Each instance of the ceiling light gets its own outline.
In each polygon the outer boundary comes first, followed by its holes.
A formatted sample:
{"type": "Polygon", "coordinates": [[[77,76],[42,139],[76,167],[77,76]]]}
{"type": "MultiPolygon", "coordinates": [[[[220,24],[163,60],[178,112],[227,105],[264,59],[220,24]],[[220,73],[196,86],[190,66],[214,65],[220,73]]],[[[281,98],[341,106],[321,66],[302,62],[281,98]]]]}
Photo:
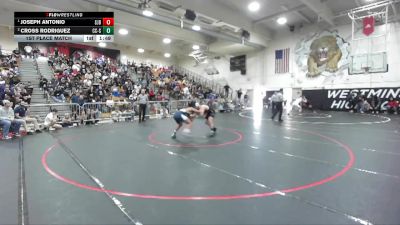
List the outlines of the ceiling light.
{"type": "Polygon", "coordinates": [[[285,17],[282,17],[278,18],[276,22],[281,25],[283,25],[287,23],[287,18],[285,17]]]}
{"type": "Polygon", "coordinates": [[[197,50],[201,48],[200,47],[199,45],[193,45],[192,48],[193,50],[197,50]]]}
{"type": "Polygon", "coordinates": [[[98,46],[103,48],[107,46],[106,43],[102,42],[101,42],[97,45],[100,45],[98,46]]]}
{"type": "Polygon", "coordinates": [[[119,31],[119,34],[123,35],[127,35],[129,33],[127,29],[122,28],[120,29],[119,29],[118,33],[119,31]]]}
{"type": "Polygon", "coordinates": [[[258,2],[254,1],[255,2],[251,2],[248,6],[249,11],[254,12],[259,10],[260,8],[260,4],[258,2]]]}
{"type": "Polygon", "coordinates": [[[139,53],[144,53],[144,49],[140,48],[137,50],[139,53]]]}
{"type": "Polygon", "coordinates": [[[202,28],[198,25],[194,25],[193,24],[192,29],[196,31],[200,31],[201,29],[202,28]]]}
{"type": "Polygon", "coordinates": [[[171,43],[171,39],[169,38],[164,38],[163,41],[163,43],[167,44],[171,43]]]}
{"type": "Polygon", "coordinates": [[[168,58],[172,55],[170,53],[166,53],[165,52],[164,57],[168,58]]]}
{"type": "Polygon", "coordinates": [[[151,17],[155,14],[151,11],[146,9],[147,10],[143,10],[142,14],[148,17],[151,17]]]}

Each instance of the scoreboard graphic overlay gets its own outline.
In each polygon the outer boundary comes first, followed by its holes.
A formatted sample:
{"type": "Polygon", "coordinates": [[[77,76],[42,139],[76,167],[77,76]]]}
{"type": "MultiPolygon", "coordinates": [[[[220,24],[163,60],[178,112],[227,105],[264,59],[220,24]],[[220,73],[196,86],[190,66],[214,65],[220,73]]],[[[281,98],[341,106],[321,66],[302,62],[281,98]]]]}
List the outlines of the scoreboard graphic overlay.
{"type": "Polygon", "coordinates": [[[114,42],[114,12],[14,12],[14,38],[19,42],[90,42],[114,42]]]}

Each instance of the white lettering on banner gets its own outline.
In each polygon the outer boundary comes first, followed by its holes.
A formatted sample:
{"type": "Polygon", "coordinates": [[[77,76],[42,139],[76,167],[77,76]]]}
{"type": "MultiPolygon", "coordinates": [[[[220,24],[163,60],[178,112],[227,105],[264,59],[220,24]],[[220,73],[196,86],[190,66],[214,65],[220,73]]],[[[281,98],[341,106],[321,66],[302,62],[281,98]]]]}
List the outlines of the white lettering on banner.
{"type": "Polygon", "coordinates": [[[367,97],[368,98],[369,98],[374,95],[380,96],[382,92],[382,89],[379,89],[375,91],[374,89],[371,89],[367,97]]]}
{"type": "Polygon", "coordinates": [[[343,100],[341,105],[340,108],[341,109],[343,109],[344,108],[346,103],[348,102],[344,100],[343,100]]]}
{"type": "Polygon", "coordinates": [[[339,98],[346,99],[349,92],[349,90],[343,90],[342,93],[341,93],[339,98]]]}
{"type": "Polygon", "coordinates": [[[345,105],[344,106],[345,109],[350,109],[349,102],[346,101],[345,105]]]}
{"type": "Polygon", "coordinates": [[[386,109],[388,102],[389,101],[386,101],[382,103],[380,107],[382,108],[380,109],[386,109]]]}
{"type": "Polygon", "coordinates": [[[340,109],[340,106],[342,102],[342,100],[336,101],[337,100],[333,100],[333,101],[330,108],[333,109],[335,108],[340,109]]]}
{"type": "Polygon", "coordinates": [[[383,98],[384,98],[386,93],[387,93],[387,89],[384,89],[382,95],[378,97],[383,98]]]}
{"type": "Polygon", "coordinates": [[[399,96],[400,90],[400,89],[397,89],[396,91],[393,89],[389,89],[389,91],[386,97],[387,98],[394,97],[392,98],[397,98],[399,96]]]}
{"type": "Polygon", "coordinates": [[[364,95],[365,97],[365,93],[369,91],[371,89],[362,89],[361,91],[361,95],[364,95]]]}
{"type": "Polygon", "coordinates": [[[338,98],[336,97],[340,95],[339,94],[343,91],[341,90],[328,90],[328,98],[338,98]]]}
{"type": "Polygon", "coordinates": [[[320,109],[329,110],[345,110],[350,109],[351,103],[348,98],[350,97],[350,93],[354,93],[359,96],[366,96],[367,101],[371,104],[371,100],[374,95],[380,97],[381,103],[380,107],[384,110],[387,104],[389,98],[393,98],[396,100],[400,100],[400,88],[362,88],[358,89],[347,89],[309,90],[305,90],[304,93],[307,97],[309,97],[311,102],[313,102],[313,105],[319,105],[320,109]],[[323,96],[320,95],[323,94],[323,96]]]}

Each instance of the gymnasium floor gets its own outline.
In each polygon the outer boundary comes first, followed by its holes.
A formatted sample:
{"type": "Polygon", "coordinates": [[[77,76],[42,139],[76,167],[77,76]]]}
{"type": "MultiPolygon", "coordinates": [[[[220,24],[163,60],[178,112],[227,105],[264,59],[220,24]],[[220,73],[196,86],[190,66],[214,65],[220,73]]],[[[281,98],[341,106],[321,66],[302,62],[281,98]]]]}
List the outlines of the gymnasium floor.
{"type": "Polygon", "coordinates": [[[143,124],[133,123],[121,123],[65,129],[61,131],[30,136],[0,144],[0,224],[113,224],[400,224],[400,120],[398,116],[378,116],[354,114],[342,112],[305,113],[288,118],[282,123],[271,121],[268,114],[254,114],[249,111],[239,114],[217,114],[216,123],[219,129],[217,136],[210,138],[205,136],[208,131],[202,120],[195,121],[193,133],[189,136],[178,135],[176,140],[170,139],[170,133],[175,125],[172,119],[150,120],[143,124]]]}

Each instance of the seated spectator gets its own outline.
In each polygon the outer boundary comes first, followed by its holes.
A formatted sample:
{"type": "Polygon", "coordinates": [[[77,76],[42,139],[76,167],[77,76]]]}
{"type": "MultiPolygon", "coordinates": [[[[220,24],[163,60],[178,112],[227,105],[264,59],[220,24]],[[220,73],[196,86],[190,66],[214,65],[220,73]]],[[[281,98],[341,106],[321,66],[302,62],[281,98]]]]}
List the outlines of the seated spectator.
{"type": "Polygon", "coordinates": [[[364,98],[362,100],[362,104],[361,113],[366,113],[370,111],[372,107],[371,106],[368,101],[364,98]]]}
{"type": "Polygon", "coordinates": [[[396,114],[398,113],[399,103],[399,102],[395,100],[393,99],[395,98],[391,97],[388,102],[386,108],[388,112],[388,113],[393,114],[393,113],[396,114]]]}
{"type": "Polygon", "coordinates": [[[58,112],[57,109],[51,109],[51,112],[46,115],[44,122],[44,126],[50,130],[51,131],[53,131],[57,129],[61,129],[62,127],[62,125],[58,124],[57,121],[58,121],[57,112],[58,112]]]}
{"type": "Polygon", "coordinates": [[[354,109],[357,104],[357,93],[355,91],[351,91],[351,92],[347,97],[347,99],[346,99],[349,103],[350,112],[354,112],[354,109]]]}
{"type": "Polygon", "coordinates": [[[155,98],[155,94],[153,89],[150,89],[148,96],[149,96],[149,100],[151,101],[155,101],[156,99],[155,98]]]}
{"type": "Polygon", "coordinates": [[[9,131],[14,132],[16,137],[20,136],[19,130],[22,123],[19,121],[15,120],[14,114],[14,110],[10,107],[12,107],[12,103],[8,100],[4,100],[3,103],[4,107],[0,107],[0,124],[3,128],[3,140],[5,140],[10,139],[9,135],[9,131]]]}
{"type": "Polygon", "coordinates": [[[373,114],[378,113],[376,114],[380,113],[381,101],[378,95],[376,94],[374,94],[371,99],[371,111],[373,114]]]}
{"type": "Polygon", "coordinates": [[[15,118],[17,121],[21,122],[26,132],[30,133],[34,133],[32,131],[28,129],[27,123],[33,123],[34,125],[34,131],[38,133],[42,132],[41,131],[38,122],[36,118],[29,117],[27,116],[28,112],[28,109],[29,105],[25,102],[21,102],[20,104],[16,106],[14,110],[15,118]]]}
{"type": "Polygon", "coordinates": [[[356,112],[361,113],[362,113],[362,109],[364,102],[363,96],[357,96],[355,102],[356,102],[355,105],[356,112]]]}
{"type": "Polygon", "coordinates": [[[72,121],[71,115],[68,113],[66,113],[63,118],[61,124],[62,127],[70,127],[74,125],[72,121]]]}

